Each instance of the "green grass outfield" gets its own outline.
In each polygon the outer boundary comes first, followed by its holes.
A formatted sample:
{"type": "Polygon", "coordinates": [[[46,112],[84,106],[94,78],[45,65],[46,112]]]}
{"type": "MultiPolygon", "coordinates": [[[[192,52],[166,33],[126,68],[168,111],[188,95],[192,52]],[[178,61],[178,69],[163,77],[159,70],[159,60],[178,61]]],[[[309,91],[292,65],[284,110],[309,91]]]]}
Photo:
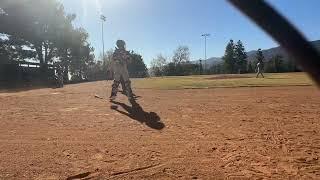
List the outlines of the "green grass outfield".
{"type": "Polygon", "coordinates": [[[270,74],[266,73],[264,78],[256,78],[254,74],[231,75],[231,74],[218,75],[188,76],[157,77],[148,78],[142,79],[133,79],[133,88],[154,89],[162,89],[166,90],[183,89],[197,89],[208,88],[231,87],[265,87],[272,86],[270,87],[279,86],[303,86],[314,85],[311,79],[304,73],[274,73],[270,74]]]}

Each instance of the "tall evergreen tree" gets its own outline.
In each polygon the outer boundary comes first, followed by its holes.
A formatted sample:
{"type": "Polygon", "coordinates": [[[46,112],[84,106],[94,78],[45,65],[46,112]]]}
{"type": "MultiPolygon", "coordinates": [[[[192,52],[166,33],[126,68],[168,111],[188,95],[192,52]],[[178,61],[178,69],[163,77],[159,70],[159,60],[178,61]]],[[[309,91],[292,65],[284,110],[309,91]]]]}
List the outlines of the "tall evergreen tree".
{"type": "Polygon", "coordinates": [[[283,58],[281,55],[276,55],[274,58],[275,72],[283,72],[285,71],[285,67],[284,63],[283,58]]]}
{"type": "Polygon", "coordinates": [[[235,57],[238,73],[245,73],[247,69],[247,53],[246,55],[245,49],[243,43],[239,40],[235,46],[235,57]]]}
{"type": "Polygon", "coordinates": [[[227,73],[235,73],[236,71],[236,66],[235,51],[234,53],[235,46],[233,40],[231,39],[229,43],[228,43],[226,47],[225,54],[223,57],[225,69],[227,73]]]}
{"type": "Polygon", "coordinates": [[[247,72],[250,73],[254,73],[254,68],[251,61],[250,63],[249,61],[248,65],[248,69],[247,72]]]}

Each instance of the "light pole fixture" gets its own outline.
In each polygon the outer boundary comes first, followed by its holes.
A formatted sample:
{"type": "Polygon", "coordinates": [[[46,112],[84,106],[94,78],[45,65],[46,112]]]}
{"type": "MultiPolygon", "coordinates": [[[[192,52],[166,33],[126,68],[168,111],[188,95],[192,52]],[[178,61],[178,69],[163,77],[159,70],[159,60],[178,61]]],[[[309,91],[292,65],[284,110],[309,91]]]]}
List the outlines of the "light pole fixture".
{"type": "Polygon", "coordinates": [[[104,61],[104,50],[105,52],[104,47],[104,22],[106,21],[106,17],[103,15],[101,15],[100,18],[102,21],[102,39],[103,51],[102,55],[103,53],[102,61],[104,61]]]}
{"type": "Polygon", "coordinates": [[[205,41],[205,55],[204,62],[205,60],[204,65],[204,69],[206,72],[206,65],[207,61],[206,63],[207,59],[207,37],[211,36],[210,35],[209,33],[205,33],[205,34],[200,35],[203,37],[204,37],[205,41]]]}

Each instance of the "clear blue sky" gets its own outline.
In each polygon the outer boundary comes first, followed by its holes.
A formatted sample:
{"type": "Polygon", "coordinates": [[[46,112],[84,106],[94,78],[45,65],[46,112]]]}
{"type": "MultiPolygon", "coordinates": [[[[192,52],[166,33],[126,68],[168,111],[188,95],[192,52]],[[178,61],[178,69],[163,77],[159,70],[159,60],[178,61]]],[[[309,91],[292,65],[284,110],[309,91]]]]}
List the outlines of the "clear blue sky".
{"type": "MultiPolygon", "coordinates": [[[[191,59],[194,60],[204,57],[204,40],[200,35],[204,33],[210,33],[211,37],[208,39],[207,48],[207,57],[221,57],[224,53],[226,44],[231,38],[235,40],[242,40],[247,51],[261,48],[263,49],[278,46],[275,42],[233,7],[224,0],[61,0],[63,3],[67,12],[77,14],[76,26],[82,26],[90,33],[90,40],[97,56],[102,52],[100,14],[103,13],[107,18],[105,25],[105,49],[107,50],[115,47],[115,43],[117,39],[122,39],[126,41],[128,50],[134,50],[142,55],[148,66],[153,57],[160,53],[170,58],[173,54],[173,50],[179,45],[188,45],[191,51],[191,59]]],[[[311,40],[315,40],[320,39],[320,0],[268,0],[272,4],[293,22],[311,40]]]]}

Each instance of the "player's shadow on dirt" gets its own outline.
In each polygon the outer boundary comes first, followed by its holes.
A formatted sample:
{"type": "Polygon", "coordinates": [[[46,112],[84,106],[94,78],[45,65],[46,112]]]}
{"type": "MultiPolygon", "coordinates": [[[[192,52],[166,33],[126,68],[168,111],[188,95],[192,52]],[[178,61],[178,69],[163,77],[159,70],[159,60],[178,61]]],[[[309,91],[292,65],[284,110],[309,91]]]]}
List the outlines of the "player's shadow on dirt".
{"type": "Polygon", "coordinates": [[[110,108],[120,113],[140,122],[145,124],[149,127],[154,129],[159,130],[163,129],[165,126],[165,124],[161,122],[161,120],[157,113],[153,112],[145,112],[141,106],[137,103],[134,103],[134,105],[132,107],[127,105],[126,104],[114,101],[110,101],[115,105],[110,106],[112,107],[110,108]],[[126,112],[122,111],[118,109],[118,106],[120,106],[128,112],[126,112]]]}
{"type": "MultiPolygon", "coordinates": [[[[137,95],[133,93],[132,94],[135,100],[139,99],[140,98],[142,97],[137,95]]],[[[121,90],[119,90],[120,93],[126,96],[126,95],[125,91],[121,90]]]]}

